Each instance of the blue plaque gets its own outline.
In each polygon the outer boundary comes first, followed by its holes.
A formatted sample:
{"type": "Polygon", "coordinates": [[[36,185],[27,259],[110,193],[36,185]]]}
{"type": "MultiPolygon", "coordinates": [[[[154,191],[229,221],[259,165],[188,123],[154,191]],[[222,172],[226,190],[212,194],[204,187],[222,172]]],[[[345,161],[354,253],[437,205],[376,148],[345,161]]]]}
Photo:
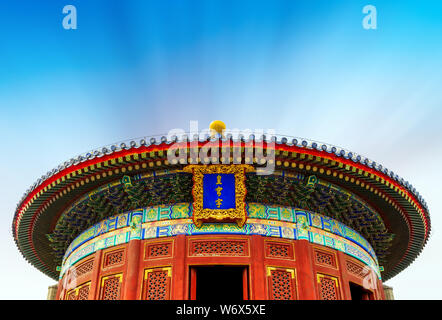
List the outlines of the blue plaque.
{"type": "Polygon", "coordinates": [[[232,209],[236,208],[235,195],[235,174],[214,173],[216,174],[204,174],[203,179],[203,209],[232,209]]]}
{"type": "Polygon", "coordinates": [[[243,227],[247,219],[247,213],[245,207],[246,188],[245,183],[245,176],[246,172],[253,172],[254,168],[250,165],[220,165],[216,164],[214,165],[189,165],[183,168],[183,172],[188,172],[193,174],[193,183],[192,194],[194,198],[192,219],[196,227],[200,228],[203,223],[235,222],[240,228],[243,227]]]}

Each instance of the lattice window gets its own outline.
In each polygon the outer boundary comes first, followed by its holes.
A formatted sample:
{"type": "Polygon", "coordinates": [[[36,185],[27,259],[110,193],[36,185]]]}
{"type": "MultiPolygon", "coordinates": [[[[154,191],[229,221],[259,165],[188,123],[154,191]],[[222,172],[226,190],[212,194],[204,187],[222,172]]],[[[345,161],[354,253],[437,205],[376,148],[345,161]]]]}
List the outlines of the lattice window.
{"type": "Polygon", "coordinates": [[[165,243],[153,244],[149,244],[147,248],[147,257],[149,258],[168,257],[172,256],[172,244],[171,242],[167,242],[165,243]]]}
{"type": "Polygon", "coordinates": [[[268,267],[269,285],[270,295],[271,299],[276,300],[296,300],[295,294],[294,273],[294,269],[279,269],[268,267]]]}
{"type": "Polygon", "coordinates": [[[170,293],[170,289],[171,267],[165,268],[148,269],[145,271],[144,284],[144,300],[168,300],[170,293]]]}
{"type": "Polygon", "coordinates": [[[329,266],[334,267],[336,267],[336,264],[334,254],[332,253],[316,250],[315,251],[315,260],[316,264],[329,266]]]}
{"type": "Polygon", "coordinates": [[[364,278],[367,272],[366,273],[363,266],[357,264],[350,261],[346,261],[346,267],[348,272],[353,274],[361,278],[364,278]]]}
{"type": "Polygon", "coordinates": [[[201,256],[214,255],[227,255],[242,256],[246,255],[246,245],[244,241],[229,241],[216,240],[212,241],[201,241],[193,243],[193,255],[201,256]]]}
{"type": "Polygon", "coordinates": [[[109,252],[105,254],[104,259],[103,267],[107,267],[117,265],[122,264],[124,260],[124,249],[121,250],[109,252]]]}
{"type": "Polygon", "coordinates": [[[338,280],[337,278],[318,274],[317,276],[318,286],[320,298],[322,300],[339,300],[339,287],[338,280]]]}
{"type": "Polygon", "coordinates": [[[116,300],[120,299],[120,295],[122,278],[122,274],[117,274],[119,275],[115,275],[102,278],[100,299],[103,300],[116,300]]]}
{"type": "Polygon", "coordinates": [[[70,291],[69,291],[66,296],[66,300],[77,300],[77,295],[75,289],[70,291]]]}
{"type": "Polygon", "coordinates": [[[89,285],[81,287],[78,291],[78,300],[88,300],[89,292],[90,285],[89,287],[89,285]]]}
{"type": "Polygon", "coordinates": [[[289,259],[293,258],[292,250],[291,249],[289,244],[277,243],[267,243],[266,246],[266,257],[277,258],[289,259]]]}
{"type": "Polygon", "coordinates": [[[92,271],[94,262],[93,259],[91,259],[83,263],[76,267],[74,271],[75,277],[79,277],[88,273],[92,271]]]}
{"type": "Polygon", "coordinates": [[[90,286],[90,282],[88,282],[71,290],[67,292],[66,296],[66,300],[88,300],[90,286]]]}

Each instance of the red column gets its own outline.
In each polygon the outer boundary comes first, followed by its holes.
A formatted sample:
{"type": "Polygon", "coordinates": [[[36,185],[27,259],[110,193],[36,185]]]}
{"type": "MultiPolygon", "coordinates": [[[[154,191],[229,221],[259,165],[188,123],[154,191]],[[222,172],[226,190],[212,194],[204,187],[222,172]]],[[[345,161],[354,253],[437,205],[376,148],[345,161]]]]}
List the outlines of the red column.
{"type": "Polygon", "coordinates": [[[61,293],[63,289],[62,282],[63,284],[63,279],[60,279],[58,282],[57,291],[55,299],[58,300],[60,300],[61,293]]]}
{"type": "Polygon", "coordinates": [[[178,235],[175,239],[175,252],[173,260],[172,275],[172,291],[171,298],[175,300],[184,300],[189,298],[186,289],[189,285],[188,276],[186,270],[186,235],[178,235]]]}
{"type": "Polygon", "coordinates": [[[247,268],[245,268],[244,267],[242,276],[243,284],[243,299],[245,300],[249,300],[249,285],[247,268]]]}
{"type": "Polygon", "coordinates": [[[376,299],[380,300],[384,300],[386,299],[382,281],[378,279],[378,284],[377,284],[378,286],[377,291],[375,297],[376,295],[376,299]]]}
{"type": "Polygon", "coordinates": [[[263,237],[258,235],[252,235],[251,238],[251,284],[252,286],[251,291],[252,295],[251,299],[256,300],[264,300],[268,299],[266,292],[266,284],[267,280],[264,263],[264,244],[263,237]]]}
{"type": "Polygon", "coordinates": [[[191,268],[190,271],[190,278],[189,282],[190,288],[190,293],[189,300],[196,300],[196,272],[195,268],[191,268]]]}
{"type": "Polygon", "coordinates": [[[297,264],[297,274],[298,278],[299,294],[299,300],[318,300],[317,290],[317,286],[316,277],[313,270],[313,257],[311,248],[310,243],[306,240],[297,240],[295,252],[297,264]]]}
{"type": "Polygon", "coordinates": [[[99,299],[100,281],[99,275],[100,273],[101,264],[102,250],[98,250],[95,254],[93,268],[91,278],[91,285],[89,293],[89,300],[92,300],[99,299]]]}
{"type": "Polygon", "coordinates": [[[125,270],[125,279],[123,285],[123,291],[122,300],[136,300],[137,298],[138,281],[139,267],[140,254],[141,240],[135,239],[130,241],[127,247],[127,256],[125,270]]]}
{"type": "Polygon", "coordinates": [[[340,251],[337,251],[338,264],[340,273],[340,283],[342,290],[342,296],[343,294],[342,300],[351,300],[351,294],[349,280],[347,273],[346,260],[346,254],[340,251]]]}

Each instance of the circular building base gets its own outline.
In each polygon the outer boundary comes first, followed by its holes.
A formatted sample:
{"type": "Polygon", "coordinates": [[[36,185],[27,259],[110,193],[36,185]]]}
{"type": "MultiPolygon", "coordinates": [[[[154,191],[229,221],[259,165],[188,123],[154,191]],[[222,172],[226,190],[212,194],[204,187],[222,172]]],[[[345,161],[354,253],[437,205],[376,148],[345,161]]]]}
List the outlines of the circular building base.
{"type": "MultiPolygon", "coordinates": [[[[337,300],[342,299],[385,299],[375,257],[369,244],[353,230],[332,219],[311,212],[289,208],[276,208],[288,221],[280,221],[281,214],[271,219],[248,218],[246,225],[240,228],[234,224],[224,223],[205,224],[200,228],[196,228],[189,217],[179,216],[178,211],[185,216],[191,213],[187,204],[178,204],[173,206],[159,206],[136,210],[106,219],[85,231],[76,238],[66,252],[61,269],[57,298],[69,300],[92,299],[106,300],[125,299],[160,300],[174,299],[221,300],[276,299],[280,300],[315,299],[337,300]]],[[[264,206],[257,204],[248,204],[248,210],[253,207],[264,206]]]]}

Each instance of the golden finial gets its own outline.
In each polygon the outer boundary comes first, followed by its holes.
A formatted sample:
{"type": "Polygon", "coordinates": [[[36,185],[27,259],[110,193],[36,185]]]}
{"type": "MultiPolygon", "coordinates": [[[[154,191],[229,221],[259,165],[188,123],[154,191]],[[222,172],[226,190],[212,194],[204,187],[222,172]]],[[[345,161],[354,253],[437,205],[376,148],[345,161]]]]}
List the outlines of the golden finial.
{"type": "Polygon", "coordinates": [[[216,132],[217,133],[221,136],[223,136],[223,132],[226,128],[226,127],[225,123],[219,120],[214,120],[216,121],[212,121],[209,126],[211,132],[211,136],[214,137],[216,136],[216,132]]]}

